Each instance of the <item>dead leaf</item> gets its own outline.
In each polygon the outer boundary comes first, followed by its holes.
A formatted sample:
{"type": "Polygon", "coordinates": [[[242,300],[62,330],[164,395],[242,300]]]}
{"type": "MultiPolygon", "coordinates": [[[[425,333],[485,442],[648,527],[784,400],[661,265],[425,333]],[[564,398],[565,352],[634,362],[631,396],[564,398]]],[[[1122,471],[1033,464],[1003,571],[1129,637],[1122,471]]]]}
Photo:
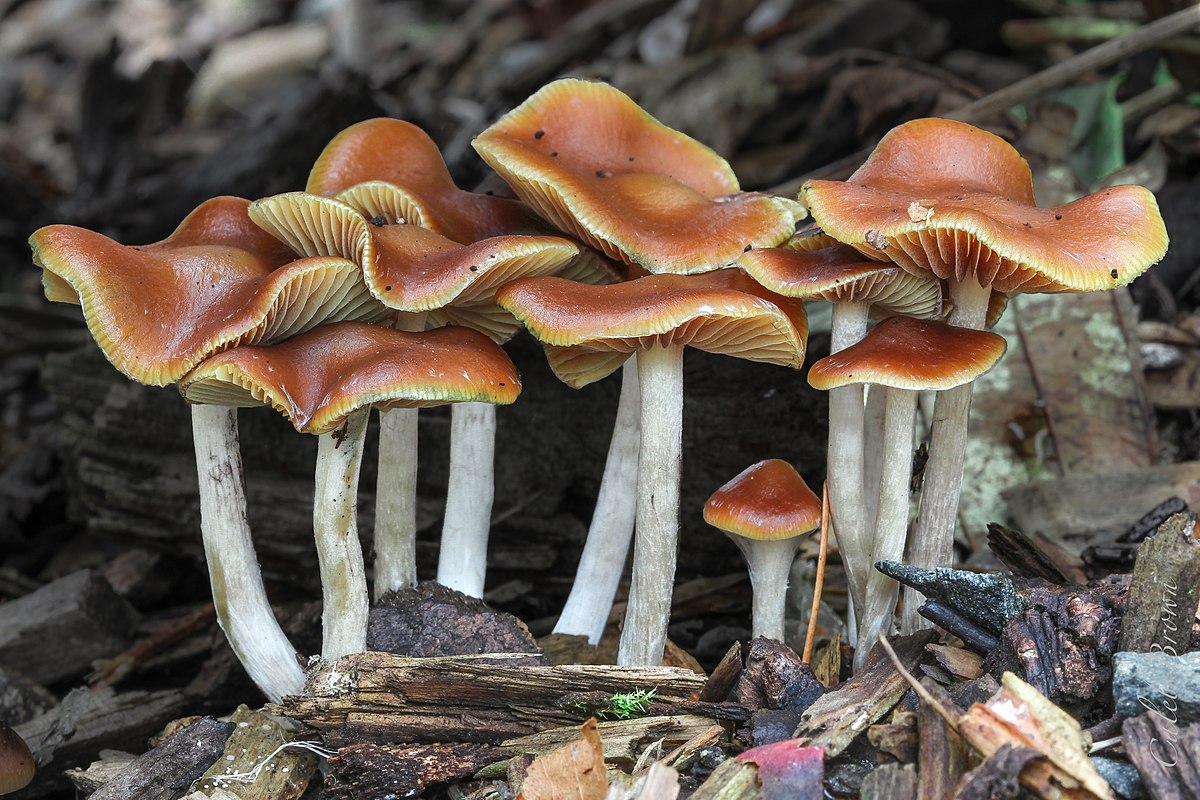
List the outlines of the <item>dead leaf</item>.
{"type": "Polygon", "coordinates": [[[959,720],[959,732],[968,743],[987,758],[998,753],[1004,745],[1033,748],[1046,757],[1029,762],[1020,774],[1020,784],[1044,800],[1116,800],[1109,786],[1099,774],[1087,755],[1091,742],[1076,720],[1015,674],[1006,671],[1002,679],[1002,688],[984,704],[975,703],[959,720]]]}
{"type": "Polygon", "coordinates": [[[736,757],[739,762],[755,764],[758,768],[763,800],[786,800],[790,798],[822,797],[824,774],[824,748],[817,746],[802,746],[798,740],[791,739],[745,751],[736,757]]]}
{"type": "Polygon", "coordinates": [[[582,738],[571,742],[546,755],[537,758],[530,766],[525,780],[518,795],[519,800],[603,800],[609,790],[603,755],[603,746],[597,728],[597,722],[594,718],[588,720],[581,728],[582,738]]]}

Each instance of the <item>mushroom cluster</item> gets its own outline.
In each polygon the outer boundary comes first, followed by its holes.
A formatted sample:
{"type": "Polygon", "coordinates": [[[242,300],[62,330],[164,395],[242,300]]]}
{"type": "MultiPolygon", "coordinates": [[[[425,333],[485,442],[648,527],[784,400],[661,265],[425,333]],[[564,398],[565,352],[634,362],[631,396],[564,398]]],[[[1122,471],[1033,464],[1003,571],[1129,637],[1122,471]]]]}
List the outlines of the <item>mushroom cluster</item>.
{"type": "MultiPolygon", "coordinates": [[[[728,162],[700,143],[663,125],[610,85],[564,78],[549,84],[475,138],[475,151],[508,183],[516,200],[474,193],[456,187],[432,139],[408,122],[381,118],[358,123],[335,137],[318,159],[303,190],[260,199],[218,198],[202,204],[163,242],[131,248],[84,229],[55,224],[35,232],[30,240],[49,300],[78,304],[103,355],[127,377],[152,386],[175,384],[192,407],[204,544],[219,622],[249,674],[271,700],[304,691],[303,663],[270,611],[247,524],[235,409],[267,405],[319,440],[312,521],[324,591],[323,658],[364,650],[370,592],[356,525],[358,475],[371,407],[380,412],[380,457],[374,541],[374,597],[415,584],[416,410],[453,403],[450,477],[437,578],[476,598],[483,593],[493,490],[495,406],[516,401],[521,381],[500,346],[524,326],[539,341],[556,376],[576,388],[623,370],[623,388],[607,466],[574,587],[555,630],[600,640],[633,541],[632,580],[618,658],[621,665],[657,664],[664,654],[678,544],[684,349],[689,347],[797,369],[804,363],[807,329],[804,301],[834,303],[832,355],[812,367],[810,383],[830,391],[829,494],[860,641],[867,644],[890,622],[898,590],[872,563],[905,555],[916,391],[940,391],[931,458],[909,557],[919,564],[949,563],[970,383],[1004,353],[1003,339],[978,329],[1016,291],[1092,291],[1125,284],[1164,255],[1167,238],[1151,194],[1138,187],[1118,187],[1053,210],[1034,206],[1028,167],[1009,145],[992,135],[949,120],[918,120],[895,129],[847,183],[809,182],[800,201],[741,190],[728,162]],[[866,383],[883,423],[870,424],[866,383]],[[817,225],[797,231],[809,207],[817,225]],[[863,454],[882,446],[878,469],[863,454]],[[1105,219],[1105,233],[1082,222],[1105,219]]],[[[799,536],[817,528],[821,504],[790,464],[777,458],[752,466],[712,496],[704,519],[735,537],[751,565],[755,634],[784,638],[783,595],[799,536]]]]}

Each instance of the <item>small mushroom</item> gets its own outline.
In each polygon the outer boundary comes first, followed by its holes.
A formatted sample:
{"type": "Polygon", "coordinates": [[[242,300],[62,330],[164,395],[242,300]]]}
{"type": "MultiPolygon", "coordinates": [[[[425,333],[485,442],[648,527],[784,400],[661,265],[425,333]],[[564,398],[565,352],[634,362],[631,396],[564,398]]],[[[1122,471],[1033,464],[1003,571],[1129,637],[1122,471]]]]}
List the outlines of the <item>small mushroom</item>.
{"type": "Polygon", "coordinates": [[[513,403],[521,389],[516,370],[501,348],[477,332],[455,326],[417,333],[346,321],[325,326],[275,345],[234,348],[205,361],[180,382],[180,391],[189,400],[232,406],[269,405],[287,417],[298,431],[319,436],[314,503],[314,525],[324,593],[322,657],[329,659],[365,649],[369,605],[363,558],[357,532],[357,486],[369,407],[429,407],[455,402],[513,403]]]}
{"type": "MultiPolygon", "coordinates": [[[[918,393],[923,390],[947,391],[975,379],[996,364],[1007,348],[1004,338],[993,333],[955,327],[945,323],[896,316],[879,324],[860,342],[816,362],[809,371],[809,383],[817,389],[826,390],[853,384],[872,384],[886,388],[882,462],[875,526],[872,538],[871,563],[885,560],[898,561],[903,557],[909,518],[909,486],[911,482],[915,409],[918,393]]],[[[896,582],[874,570],[870,575],[864,604],[857,609],[859,626],[856,665],[860,665],[880,633],[890,624],[898,593],[896,582]]]]}
{"type": "Polygon", "coordinates": [[[36,765],[32,752],[23,738],[4,722],[0,721],[0,795],[14,793],[31,783],[35,775],[36,765]]]}
{"type": "Polygon", "coordinates": [[[822,501],[807,485],[791,464],[779,459],[770,459],[751,466],[716,491],[705,504],[703,514],[706,522],[726,533],[742,552],[748,564],[753,591],[752,636],[784,641],[785,600],[791,566],[803,535],[820,527],[822,501]]]}
{"type": "Polygon", "coordinates": [[[611,374],[636,351],[641,395],[641,433],[633,574],[628,608],[617,660],[622,665],[661,664],[668,624],[677,548],[683,393],[682,357],[685,345],[719,353],[798,368],[803,360],[808,325],[801,303],[771,294],[739,270],[723,270],[699,275],[654,275],[614,285],[594,287],[551,277],[521,279],[508,284],[496,295],[497,302],[516,316],[543,345],[554,374],[576,389],[611,374]]]}

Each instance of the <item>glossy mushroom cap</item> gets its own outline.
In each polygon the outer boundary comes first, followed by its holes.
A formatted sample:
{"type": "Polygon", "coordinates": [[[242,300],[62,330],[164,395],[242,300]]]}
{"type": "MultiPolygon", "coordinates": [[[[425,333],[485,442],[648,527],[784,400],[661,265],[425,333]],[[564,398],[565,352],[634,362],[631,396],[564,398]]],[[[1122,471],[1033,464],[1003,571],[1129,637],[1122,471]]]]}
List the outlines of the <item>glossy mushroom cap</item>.
{"type": "Polygon", "coordinates": [[[932,118],[908,122],[888,132],[862,167],[845,182],[812,180],[802,188],[803,200],[824,232],[877,260],[890,260],[915,273],[960,280],[973,273],[981,284],[1002,291],[1092,291],[1124,286],[1163,257],[1167,247],[1167,234],[1152,193],[1140,186],[1122,186],[1102,190],[1058,208],[1036,208],[1029,166],[1013,147],[997,136],[961,122],[932,118]]]}
{"type": "Polygon", "coordinates": [[[331,318],[381,321],[390,315],[363,288],[360,269],[354,262],[338,258],[295,259],[291,252],[252,223],[247,214],[248,200],[223,196],[203,203],[164,241],[140,247],[125,246],[90,230],[55,224],[36,231],[30,239],[35,264],[41,267],[49,299],[80,304],[90,332],[103,352],[119,371],[141,383],[159,386],[172,383],[207,356],[233,345],[286,338],[331,318]]]}
{"type": "Polygon", "coordinates": [[[344,200],[369,211],[368,218],[380,216],[393,223],[400,221],[417,224],[463,244],[498,235],[545,232],[545,225],[524,205],[516,201],[462,190],[453,181],[436,145],[424,131],[412,124],[397,119],[377,118],[355,124],[338,134],[319,156],[310,174],[306,189],[310,193],[344,200]]]}
{"type": "Polygon", "coordinates": [[[0,795],[16,792],[32,782],[36,769],[34,757],[27,744],[13,729],[0,721],[0,795]]]}
{"type": "Polygon", "coordinates": [[[298,191],[261,199],[251,205],[250,214],[256,223],[304,255],[336,255],[356,260],[362,267],[364,280],[372,295],[387,307],[406,312],[430,312],[434,326],[451,323],[472,327],[503,343],[521,327],[512,317],[493,304],[495,290],[517,277],[555,274],[579,254],[578,246],[562,237],[518,235],[490,237],[465,246],[417,225],[366,221],[360,210],[340,201],[298,191]]]}
{"type": "Polygon", "coordinates": [[[798,203],[782,198],[741,192],[730,166],[708,147],[659,123],[621,92],[606,84],[564,78],[549,84],[479,135],[472,143],[483,159],[506,180],[514,192],[546,219],[615,259],[637,264],[654,273],[695,273],[731,266],[747,247],[771,247],[786,241],[794,232],[795,221],[805,215],[798,203]]]}
{"type": "Polygon", "coordinates": [[[496,293],[497,303],[515,316],[544,346],[549,362],[557,377],[576,389],[611,374],[635,351],[656,346],[687,345],[707,351],[798,368],[803,362],[808,324],[801,302],[770,293],[739,270],[723,270],[697,276],[655,275],[606,286],[590,286],[552,277],[523,279],[512,282],[496,293]]]}
{"type": "Polygon", "coordinates": [[[920,320],[906,317],[893,317],[877,325],[862,341],[816,362],[809,371],[809,384],[821,391],[846,385],[867,383],[908,390],[944,390],[967,383],[986,372],[999,361],[1006,349],[1006,339],[991,332],[955,327],[939,321],[920,320]]]}
{"type": "Polygon", "coordinates": [[[417,333],[352,322],[325,325],[276,345],[238,347],[208,359],[180,381],[180,391],[188,401],[240,407],[269,405],[287,417],[298,431],[320,435],[337,429],[351,413],[368,405],[384,408],[427,407],[462,401],[507,404],[514,402],[522,387],[514,366],[500,347],[479,332],[459,327],[448,327],[417,333]]]}
{"type": "Polygon", "coordinates": [[[854,249],[841,245],[805,251],[782,248],[748,251],[739,260],[738,265],[757,281],[770,290],[781,295],[811,300],[869,303],[891,312],[917,317],[935,317],[940,315],[942,304],[941,286],[937,280],[908,273],[894,265],[866,259],[854,249]]]}
{"type": "Polygon", "coordinates": [[[782,540],[810,532],[820,526],[822,501],[807,485],[791,464],[779,459],[770,459],[752,465],[713,493],[705,504],[703,514],[707,523],[727,533],[755,540],[782,540]]]}

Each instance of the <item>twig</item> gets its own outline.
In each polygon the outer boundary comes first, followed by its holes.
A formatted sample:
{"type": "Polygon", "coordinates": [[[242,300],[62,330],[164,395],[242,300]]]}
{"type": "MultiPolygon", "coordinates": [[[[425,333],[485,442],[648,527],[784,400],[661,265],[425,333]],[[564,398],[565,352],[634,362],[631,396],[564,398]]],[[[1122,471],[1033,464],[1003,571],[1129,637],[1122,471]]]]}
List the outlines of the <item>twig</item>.
{"type": "Polygon", "coordinates": [[[802,661],[807,665],[810,661],[814,642],[820,603],[823,592],[827,555],[829,532],[829,507],[828,482],[824,481],[822,491],[822,507],[820,533],[820,545],[817,568],[814,583],[813,598],[803,652],[802,661]]]}
{"type": "MultiPolygon", "coordinates": [[[[1022,80],[1016,82],[946,114],[947,118],[968,122],[977,122],[1009,109],[1049,89],[1054,88],[1091,71],[1111,64],[1121,59],[1147,50],[1174,36],[1190,32],[1200,26],[1200,6],[1190,6],[1142,26],[1127,35],[1105,42],[1022,80]]],[[[788,181],[770,189],[772,193],[789,196],[795,195],[806,180],[817,178],[841,179],[847,176],[849,168],[862,162],[875,146],[872,145],[799,178],[788,181]]]]}

